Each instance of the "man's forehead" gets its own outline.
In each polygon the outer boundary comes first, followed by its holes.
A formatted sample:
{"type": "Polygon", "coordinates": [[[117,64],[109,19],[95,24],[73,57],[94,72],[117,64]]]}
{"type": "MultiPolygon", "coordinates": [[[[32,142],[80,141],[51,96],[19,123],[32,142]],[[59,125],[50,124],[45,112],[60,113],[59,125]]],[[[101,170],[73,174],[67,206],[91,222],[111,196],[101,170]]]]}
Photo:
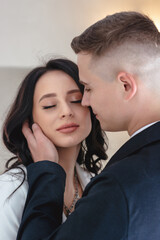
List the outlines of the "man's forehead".
{"type": "Polygon", "coordinates": [[[84,61],[83,60],[83,56],[81,59],[81,56],[78,62],[77,60],[77,64],[79,69],[79,79],[81,80],[79,80],[81,84],[83,84],[85,86],[89,85],[90,73],[89,69],[86,62],[84,61]]]}
{"type": "Polygon", "coordinates": [[[77,54],[77,62],[78,66],[83,67],[90,67],[92,60],[92,55],[88,53],[84,52],[81,52],[77,54]]]}
{"type": "MultiPolygon", "coordinates": [[[[93,80],[97,78],[97,69],[102,71],[102,68],[104,71],[104,67],[103,69],[102,64],[99,64],[99,59],[91,55],[93,54],[87,53],[78,53],[77,56],[77,62],[79,70],[79,74],[80,82],[85,86],[90,86],[94,84],[95,84],[95,80],[93,80]]],[[[106,72],[106,69],[105,70],[106,72]]]]}

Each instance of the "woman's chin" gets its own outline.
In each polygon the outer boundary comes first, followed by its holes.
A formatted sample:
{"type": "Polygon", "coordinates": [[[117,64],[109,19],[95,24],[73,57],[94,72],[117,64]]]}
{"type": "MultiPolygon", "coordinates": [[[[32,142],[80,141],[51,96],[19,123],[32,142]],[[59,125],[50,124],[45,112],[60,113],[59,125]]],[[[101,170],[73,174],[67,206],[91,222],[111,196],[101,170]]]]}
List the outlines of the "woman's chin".
{"type": "Polygon", "coordinates": [[[74,142],[69,142],[65,143],[55,143],[56,148],[67,148],[78,147],[79,146],[81,142],[76,142],[78,143],[74,142]]]}

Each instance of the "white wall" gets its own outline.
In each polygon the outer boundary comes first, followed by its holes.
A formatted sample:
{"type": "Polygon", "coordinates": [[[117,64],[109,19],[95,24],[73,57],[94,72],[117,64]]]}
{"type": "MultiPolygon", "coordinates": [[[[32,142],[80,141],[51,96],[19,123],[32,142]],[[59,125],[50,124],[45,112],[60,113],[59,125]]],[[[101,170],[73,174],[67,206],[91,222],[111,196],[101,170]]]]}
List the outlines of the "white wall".
{"type": "MultiPolygon", "coordinates": [[[[71,48],[70,47],[70,43],[73,37],[79,34],[87,27],[96,21],[107,15],[118,11],[133,10],[139,10],[150,15],[159,25],[160,7],[160,0],[80,0],[82,1],[76,0],[0,0],[0,84],[0,128],[4,119],[6,111],[15,94],[18,85],[28,70],[27,69],[42,63],[53,56],[65,56],[76,61],[76,57],[71,48]]],[[[109,152],[109,157],[128,139],[128,135],[125,133],[108,133],[110,145],[109,152]]],[[[8,154],[0,140],[0,168],[3,163],[8,158],[8,154]]]]}
{"type": "Polygon", "coordinates": [[[117,11],[128,10],[140,10],[144,11],[148,14],[149,13],[155,19],[159,18],[160,0],[79,0],[4,0],[0,0],[0,66],[5,66],[28,67],[39,64],[42,60],[44,56],[48,57],[53,54],[57,55],[62,54],[75,60],[75,56],[70,47],[70,43],[73,37],[82,32],[87,27],[96,21],[107,15],[117,11]]]}

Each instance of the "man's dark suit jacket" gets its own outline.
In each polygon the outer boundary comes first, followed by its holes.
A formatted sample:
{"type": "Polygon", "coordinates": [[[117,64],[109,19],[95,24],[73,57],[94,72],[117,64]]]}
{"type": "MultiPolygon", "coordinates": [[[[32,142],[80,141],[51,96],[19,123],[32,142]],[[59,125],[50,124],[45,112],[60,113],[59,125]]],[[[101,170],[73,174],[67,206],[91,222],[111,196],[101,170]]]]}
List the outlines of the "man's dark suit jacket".
{"type": "Polygon", "coordinates": [[[29,193],[17,240],[38,240],[42,239],[69,240],[160,240],[160,123],[158,122],[135,136],[125,143],[111,159],[107,166],[100,175],[92,179],[85,189],[83,196],[78,202],[76,206],[76,210],[70,215],[65,223],[61,225],[61,219],[63,208],[63,197],[65,182],[65,174],[62,168],[58,164],[46,161],[31,164],[28,169],[29,193]]]}

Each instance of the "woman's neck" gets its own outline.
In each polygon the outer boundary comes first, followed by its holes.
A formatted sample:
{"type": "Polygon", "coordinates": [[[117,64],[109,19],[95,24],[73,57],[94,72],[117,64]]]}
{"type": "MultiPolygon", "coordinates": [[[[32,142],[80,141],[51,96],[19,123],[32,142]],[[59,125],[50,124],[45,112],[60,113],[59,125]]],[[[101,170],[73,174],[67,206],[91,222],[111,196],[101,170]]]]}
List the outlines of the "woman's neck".
{"type": "Polygon", "coordinates": [[[80,148],[80,145],[79,145],[77,146],[76,146],[68,148],[57,148],[59,156],[59,164],[62,166],[66,173],[66,185],[67,187],[68,183],[73,184],[74,175],[74,171],[76,163],[80,148]]]}
{"type": "MultiPolygon", "coordinates": [[[[58,150],[59,158],[59,164],[62,166],[66,173],[66,182],[64,196],[64,204],[69,208],[71,205],[73,201],[75,194],[75,166],[79,152],[80,148],[80,145],[75,147],[62,149],[62,148],[56,149],[58,150]]],[[[72,212],[74,209],[73,207],[72,212]]],[[[81,193],[80,195],[82,195],[81,193]]]]}

